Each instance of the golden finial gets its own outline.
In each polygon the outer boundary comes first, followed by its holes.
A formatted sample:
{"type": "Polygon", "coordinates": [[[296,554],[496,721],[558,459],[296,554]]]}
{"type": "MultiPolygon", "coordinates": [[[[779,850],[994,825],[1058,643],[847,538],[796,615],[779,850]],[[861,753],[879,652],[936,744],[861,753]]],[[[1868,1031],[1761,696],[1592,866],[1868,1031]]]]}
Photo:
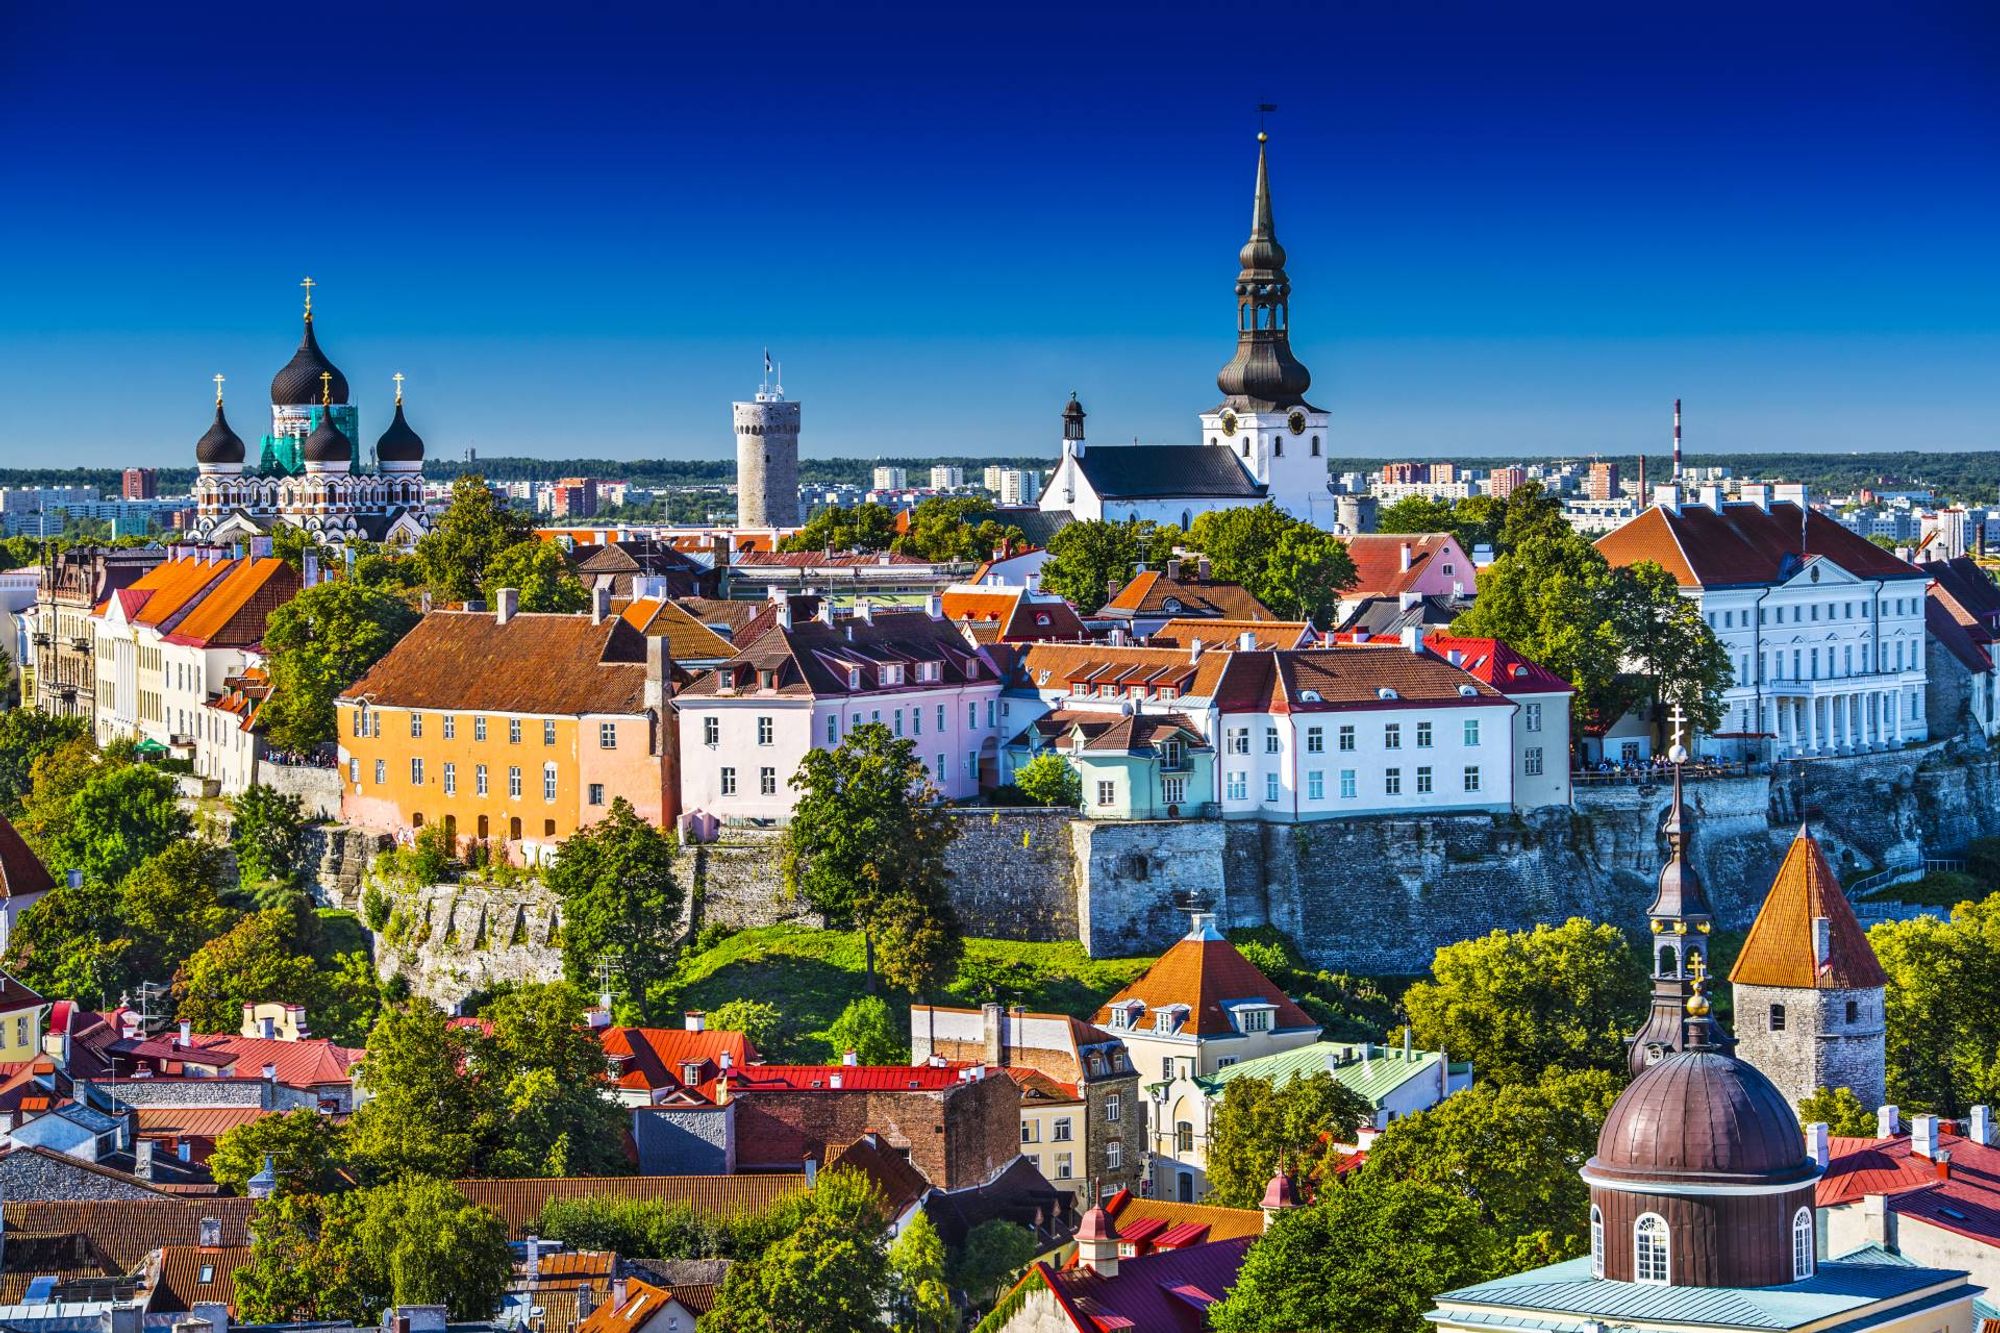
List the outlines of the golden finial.
{"type": "Polygon", "coordinates": [[[395,405],[401,406],[403,399],[402,387],[405,377],[400,371],[391,376],[395,383],[395,405]]]}
{"type": "Polygon", "coordinates": [[[1688,971],[1691,976],[1693,989],[1685,1007],[1689,1015],[1699,1018],[1708,1016],[1711,1007],[1704,993],[1705,979],[1707,970],[1703,956],[1696,952],[1688,963],[1688,971]]]}
{"type": "Polygon", "coordinates": [[[309,320],[312,318],[312,290],[317,284],[309,275],[304,278],[300,284],[305,291],[304,310],[305,318],[309,320]]]}
{"type": "Polygon", "coordinates": [[[323,407],[330,407],[330,392],[331,372],[322,371],[321,376],[323,387],[323,396],[322,403],[323,407]]]}
{"type": "Polygon", "coordinates": [[[1260,144],[1267,142],[1268,137],[1265,131],[1260,130],[1257,136],[1257,139],[1260,144]]]}
{"type": "Polygon", "coordinates": [[[218,373],[212,377],[216,387],[216,403],[219,408],[223,402],[223,386],[225,378],[222,374],[218,373]]]}

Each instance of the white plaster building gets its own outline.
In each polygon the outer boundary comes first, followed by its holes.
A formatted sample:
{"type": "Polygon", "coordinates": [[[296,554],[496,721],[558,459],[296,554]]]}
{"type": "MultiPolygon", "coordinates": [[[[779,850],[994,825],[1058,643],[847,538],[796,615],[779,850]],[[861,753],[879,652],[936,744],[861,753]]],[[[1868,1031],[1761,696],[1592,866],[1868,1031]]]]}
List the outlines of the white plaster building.
{"type": "Polygon", "coordinates": [[[1596,543],[1614,567],[1651,561],[1674,575],[1684,595],[1696,602],[1733,664],[1734,682],[1721,696],[1726,719],[1717,734],[1697,736],[1697,751],[1716,757],[1829,755],[1890,749],[1927,739],[1925,640],[1925,574],[1818,512],[1787,503],[1724,503],[1719,510],[1701,505],[1656,505],[1596,543]]]}
{"type": "Polygon", "coordinates": [[[788,784],[810,748],[834,749],[860,726],[878,723],[913,742],[939,792],[948,800],[974,797],[997,769],[1000,679],[992,662],[934,610],[878,610],[867,602],[837,621],[824,600],[817,618],[797,620],[788,599],[767,631],[739,647],[738,655],[701,674],[675,696],[680,738],[682,809],[686,814],[728,821],[782,822],[788,819],[798,793],[788,784]]]}

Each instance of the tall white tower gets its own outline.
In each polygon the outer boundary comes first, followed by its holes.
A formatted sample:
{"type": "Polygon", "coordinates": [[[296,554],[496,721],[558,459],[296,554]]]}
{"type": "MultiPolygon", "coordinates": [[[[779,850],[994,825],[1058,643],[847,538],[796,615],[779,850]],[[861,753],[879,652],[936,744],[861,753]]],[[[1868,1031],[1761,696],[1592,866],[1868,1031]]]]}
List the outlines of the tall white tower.
{"type": "Polygon", "coordinates": [[[737,446],[738,527],[791,527],[799,522],[798,443],[801,415],[799,403],[786,401],[780,377],[767,351],[764,378],[752,401],[732,403],[737,446]]]}

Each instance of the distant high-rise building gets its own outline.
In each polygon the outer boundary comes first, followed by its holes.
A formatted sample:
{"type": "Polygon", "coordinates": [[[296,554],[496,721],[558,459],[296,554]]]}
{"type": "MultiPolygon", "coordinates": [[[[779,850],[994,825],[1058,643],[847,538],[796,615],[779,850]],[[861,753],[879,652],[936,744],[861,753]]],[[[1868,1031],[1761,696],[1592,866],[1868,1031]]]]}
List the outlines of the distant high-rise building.
{"type": "Polygon", "coordinates": [[[1621,495],[1619,468],[1616,463],[1598,462],[1591,463],[1585,484],[1585,497],[1594,500],[1617,500],[1621,495]]]}
{"type": "Polygon", "coordinates": [[[942,491],[962,488],[965,484],[965,471],[962,467],[935,466],[930,469],[930,484],[932,489],[942,491]]]}
{"type": "Polygon", "coordinates": [[[1506,498],[1515,490],[1525,484],[1528,478],[1527,470],[1522,465],[1513,465],[1493,469],[1489,475],[1489,493],[1496,498],[1506,498]]]}
{"type": "Polygon", "coordinates": [[[738,525],[746,527],[788,527],[799,523],[798,446],[802,405],[786,400],[774,363],[766,352],[764,378],[752,400],[732,403],[737,446],[738,525]]]}
{"type": "Polygon", "coordinates": [[[1428,478],[1428,472],[1423,464],[1407,463],[1389,463],[1382,468],[1382,481],[1391,484],[1406,484],[1419,482],[1428,478]]]}
{"type": "Polygon", "coordinates": [[[892,466],[876,466],[873,471],[873,489],[880,491],[902,490],[908,488],[908,475],[906,469],[892,466]]]}
{"type": "Polygon", "coordinates": [[[554,517],[571,519],[592,517],[597,513],[599,500],[597,486],[594,479],[575,477],[559,480],[551,488],[550,512],[554,517]]]}
{"type": "Polygon", "coordinates": [[[157,470],[153,468],[129,467],[122,471],[122,499],[129,501],[155,499],[157,494],[157,470]]]}
{"type": "Polygon", "coordinates": [[[1023,506],[1037,503],[1041,490],[1041,473],[1033,469],[1000,469],[996,494],[1002,506],[1023,506]]]}
{"type": "Polygon", "coordinates": [[[997,495],[1000,489],[1001,477],[1004,469],[996,465],[990,465],[984,468],[982,476],[982,485],[984,489],[997,495]]]}
{"type": "Polygon", "coordinates": [[[1434,484],[1450,484],[1459,480],[1457,468],[1454,464],[1447,462],[1430,463],[1428,480],[1434,484]]]}

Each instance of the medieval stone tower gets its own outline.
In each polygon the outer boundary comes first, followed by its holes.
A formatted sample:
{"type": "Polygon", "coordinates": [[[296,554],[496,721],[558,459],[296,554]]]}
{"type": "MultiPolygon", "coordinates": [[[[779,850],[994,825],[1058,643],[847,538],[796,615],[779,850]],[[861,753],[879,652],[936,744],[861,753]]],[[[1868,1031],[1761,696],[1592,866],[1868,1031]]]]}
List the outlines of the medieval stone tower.
{"type": "Polygon", "coordinates": [[[1886,976],[1825,857],[1803,826],[1789,851],[1732,970],[1738,1054],[1772,1080],[1794,1105],[1820,1088],[1850,1088],[1866,1108],[1886,1102],[1884,1000],[1886,976]]]}
{"type": "Polygon", "coordinates": [[[800,403],[787,401],[768,354],[765,359],[765,378],[752,401],[732,403],[737,446],[738,527],[791,527],[799,522],[798,449],[801,413],[800,403]]]}

